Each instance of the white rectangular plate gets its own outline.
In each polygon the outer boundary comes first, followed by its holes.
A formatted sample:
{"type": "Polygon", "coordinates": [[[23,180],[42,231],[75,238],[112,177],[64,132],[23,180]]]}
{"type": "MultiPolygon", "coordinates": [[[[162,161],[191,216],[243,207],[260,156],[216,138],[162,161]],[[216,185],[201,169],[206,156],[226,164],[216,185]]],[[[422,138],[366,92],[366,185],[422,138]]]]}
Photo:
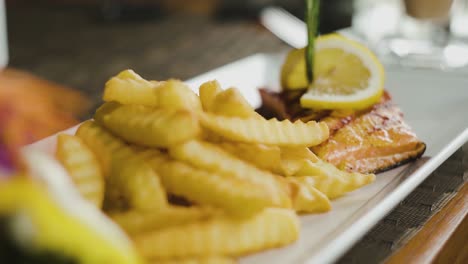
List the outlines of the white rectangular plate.
{"type": "MultiPolygon", "coordinates": [[[[329,263],[336,260],[425,179],[437,167],[468,140],[468,81],[466,77],[435,72],[393,70],[388,72],[386,86],[395,101],[402,109],[405,114],[405,120],[410,124],[417,134],[428,145],[423,159],[378,175],[375,183],[349,194],[332,202],[333,210],[323,214],[301,216],[302,229],[299,241],[289,246],[252,255],[241,259],[241,264],[266,263],[329,263]]],[[[260,106],[260,98],[256,88],[265,87],[279,90],[279,71],[284,55],[278,54],[257,54],[201,75],[188,81],[191,87],[195,90],[206,80],[217,79],[225,88],[233,86],[238,87],[252,105],[260,106]]],[[[55,147],[55,135],[28,147],[52,153],[55,147]]],[[[65,132],[74,133],[73,128],[65,132]]]]}

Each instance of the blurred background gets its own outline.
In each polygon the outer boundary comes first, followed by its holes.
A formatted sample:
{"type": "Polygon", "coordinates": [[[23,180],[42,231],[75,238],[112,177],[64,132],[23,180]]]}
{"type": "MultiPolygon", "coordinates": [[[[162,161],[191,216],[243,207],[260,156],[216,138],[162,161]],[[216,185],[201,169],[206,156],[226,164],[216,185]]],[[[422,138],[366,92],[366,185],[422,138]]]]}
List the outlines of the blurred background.
{"type": "MultiPolygon", "coordinates": [[[[258,19],[260,11],[267,6],[279,6],[302,19],[305,5],[303,0],[6,0],[6,6],[10,59],[9,66],[28,71],[44,78],[83,91],[94,103],[99,100],[101,88],[108,77],[126,68],[131,68],[145,77],[155,79],[177,78],[186,79],[229,62],[257,52],[275,52],[287,49],[287,45],[261,26],[258,19]]],[[[443,21],[446,15],[443,10],[449,10],[453,0],[407,0],[405,5],[399,0],[327,0],[322,2],[320,33],[326,33],[353,25],[356,33],[377,47],[381,39],[395,33],[405,7],[417,17],[435,17],[443,21]],[[439,9],[439,14],[430,13],[439,9]],[[418,10],[418,3],[424,10],[418,10]]],[[[456,0],[458,7],[452,9],[462,15],[443,24],[444,29],[449,27],[462,37],[468,35],[467,0],[456,0]]],[[[401,49],[402,43],[397,43],[397,49],[391,51],[400,55],[409,49],[401,49]]]]}
{"type": "MultiPolygon", "coordinates": [[[[227,63],[258,52],[275,52],[287,49],[288,45],[278,39],[258,23],[259,11],[266,6],[273,5],[280,6],[301,18],[304,16],[304,0],[61,0],[13,0],[6,2],[10,62],[9,66],[30,72],[49,80],[83,91],[94,102],[98,103],[104,82],[111,76],[126,68],[131,68],[146,78],[157,79],[175,78],[186,79],[227,63]]],[[[352,1],[346,0],[329,0],[323,1],[323,10],[321,32],[328,32],[351,25],[352,1]]]]}
{"type": "MultiPolygon", "coordinates": [[[[159,80],[170,78],[187,79],[235,60],[260,52],[280,52],[292,48],[263,26],[259,18],[262,10],[270,6],[282,8],[301,20],[304,16],[305,1],[301,0],[0,0],[0,12],[4,1],[7,25],[9,58],[8,68],[0,73],[0,129],[0,160],[2,146],[19,137],[17,145],[33,141],[89,117],[100,100],[103,86],[107,79],[124,69],[131,68],[146,78],[159,80]],[[38,102],[46,106],[40,111],[29,106],[38,102]],[[54,126],[47,123],[52,115],[57,122],[54,126]],[[38,127],[53,127],[38,134],[38,127]],[[36,87],[55,87],[50,90],[36,87]],[[35,123],[36,128],[29,128],[35,123]],[[24,99],[26,94],[30,101],[24,99]]],[[[386,64],[408,67],[426,67],[438,70],[466,69],[468,62],[468,0],[322,0],[320,26],[320,33],[323,34],[351,26],[353,34],[376,51],[386,64]]],[[[296,29],[274,16],[271,22],[290,35],[301,35],[303,28],[296,29]]],[[[2,39],[0,27],[0,44],[2,39]]]]}

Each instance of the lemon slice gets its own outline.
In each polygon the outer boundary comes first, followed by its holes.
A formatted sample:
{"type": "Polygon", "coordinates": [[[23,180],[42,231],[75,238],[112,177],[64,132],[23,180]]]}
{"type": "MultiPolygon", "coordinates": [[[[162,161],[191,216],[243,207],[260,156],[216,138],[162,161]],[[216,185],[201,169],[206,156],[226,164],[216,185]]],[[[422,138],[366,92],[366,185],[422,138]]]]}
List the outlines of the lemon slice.
{"type": "Polygon", "coordinates": [[[301,97],[301,106],[305,108],[324,109],[364,109],[378,102],[383,93],[384,80],[385,76],[383,66],[374,54],[366,47],[352,40],[337,34],[332,34],[319,37],[316,41],[316,51],[314,61],[314,82],[309,86],[307,79],[305,65],[304,49],[292,51],[288,56],[282,70],[282,83],[284,88],[289,89],[296,89],[309,87],[308,91],[301,97]]]}

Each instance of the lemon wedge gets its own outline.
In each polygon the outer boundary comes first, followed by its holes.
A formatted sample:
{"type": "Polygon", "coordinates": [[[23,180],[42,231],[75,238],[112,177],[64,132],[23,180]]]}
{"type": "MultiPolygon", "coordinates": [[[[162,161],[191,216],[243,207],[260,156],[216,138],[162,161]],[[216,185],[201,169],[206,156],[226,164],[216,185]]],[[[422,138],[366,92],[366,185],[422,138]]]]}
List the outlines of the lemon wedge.
{"type": "Polygon", "coordinates": [[[385,75],[383,66],[377,58],[368,48],[357,42],[337,34],[332,34],[319,37],[316,41],[316,50],[314,60],[314,79],[313,83],[309,85],[306,74],[304,49],[294,50],[289,53],[282,68],[281,75],[281,80],[282,84],[285,89],[302,89],[308,86],[308,91],[303,95],[300,101],[302,107],[306,108],[321,109],[363,109],[369,107],[378,102],[383,93],[385,75]]]}

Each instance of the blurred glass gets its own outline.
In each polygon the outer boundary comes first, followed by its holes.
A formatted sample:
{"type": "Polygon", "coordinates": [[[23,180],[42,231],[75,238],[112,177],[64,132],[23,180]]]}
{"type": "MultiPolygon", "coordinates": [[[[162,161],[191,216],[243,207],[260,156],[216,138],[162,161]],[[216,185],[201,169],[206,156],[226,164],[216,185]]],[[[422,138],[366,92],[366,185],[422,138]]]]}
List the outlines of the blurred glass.
{"type": "Polygon", "coordinates": [[[8,53],[7,42],[6,21],[6,16],[5,5],[4,0],[0,0],[0,69],[1,69],[7,65],[8,61],[8,53]]]}
{"type": "Polygon", "coordinates": [[[452,10],[452,15],[450,25],[450,29],[454,36],[459,38],[463,38],[468,41],[468,0],[455,0],[452,10]]]}
{"type": "Polygon", "coordinates": [[[406,9],[406,13],[410,16],[415,18],[424,20],[441,21],[441,22],[448,21],[449,17],[450,10],[453,0],[404,0],[405,7],[406,9]]]}
{"type": "Polygon", "coordinates": [[[367,41],[370,46],[373,47],[377,46],[379,41],[389,35],[393,35],[397,32],[401,16],[404,8],[400,0],[354,0],[354,4],[353,6],[354,12],[352,20],[352,27],[354,31],[367,41]]]}
{"type": "Polygon", "coordinates": [[[449,70],[468,66],[468,43],[460,35],[468,35],[468,12],[466,12],[468,0],[404,0],[354,0],[356,13],[353,17],[353,29],[359,33],[386,63],[406,66],[449,70]]]}

